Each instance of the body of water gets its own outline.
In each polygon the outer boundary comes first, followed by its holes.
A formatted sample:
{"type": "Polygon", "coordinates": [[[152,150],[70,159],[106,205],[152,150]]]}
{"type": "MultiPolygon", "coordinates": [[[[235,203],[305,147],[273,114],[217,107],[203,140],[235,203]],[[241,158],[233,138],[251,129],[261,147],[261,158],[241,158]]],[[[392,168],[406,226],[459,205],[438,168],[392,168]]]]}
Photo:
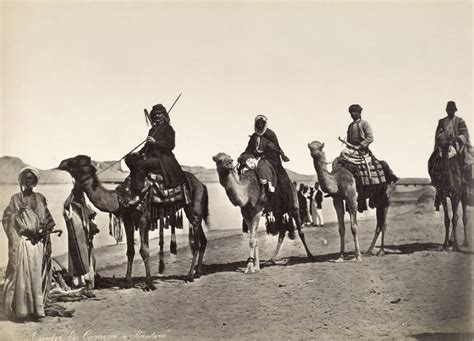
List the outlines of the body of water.
{"type": "MultiPolygon", "coordinates": [[[[241,228],[241,220],[240,209],[232,205],[226,195],[225,191],[219,183],[206,183],[209,193],[209,207],[210,213],[211,229],[221,230],[224,229],[237,229],[241,228]]],[[[72,188],[72,184],[44,184],[36,187],[35,191],[42,193],[46,198],[48,202],[48,206],[56,223],[56,228],[64,230],[62,236],[52,235],[52,239],[53,255],[58,255],[67,252],[67,229],[62,215],[63,205],[72,188]]],[[[98,213],[95,220],[101,232],[95,236],[94,242],[94,246],[98,247],[115,244],[115,239],[109,235],[108,231],[109,219],[109,214],[96,210],[98,213]]],[[[5,185],[3,183],[0,187],[0,212],[2,213],[9,203],[11,196],[19,191],[19,185],[5,185]]],[[[5,267],[7,262],[8,252],[8,244],[6,236],[4,232],[0,232],[0,267],[5,267]]],[[[336,221],[336,217],[331,199],[325,199],[323,203],[323,214],[326,222],[336,221]]],[[[177,230],[177,233],[189,233],[185,219],[184,230],[177,230]]],[[[154,231],[149,234],[151,238],[158,236],[158,231],[154,231]]],[[[106,183],[105,187],[112,189],[116,187],[116,185],[106,183]]],[[[170,233],[168,229],[164,233],[170,233]]],[[[260,225],[263,226],[263,220],[260,225]]],[[[138,232],[135,237],[138,238],[138,232]]]]}

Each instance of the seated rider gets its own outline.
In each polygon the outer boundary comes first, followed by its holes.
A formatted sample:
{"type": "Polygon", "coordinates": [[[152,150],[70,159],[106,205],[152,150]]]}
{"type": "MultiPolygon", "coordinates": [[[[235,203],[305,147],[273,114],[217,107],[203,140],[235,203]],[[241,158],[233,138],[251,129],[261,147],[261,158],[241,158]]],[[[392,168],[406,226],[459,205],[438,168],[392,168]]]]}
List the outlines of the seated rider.
{"type": "MultiPolygon", "coordinates": [[[[468,195],[469,191],[464,191],[462,186],[469,187],[472,181],[471,171],[471,167],[474,162],[472,152],[468,128],[464,120],[460,117],[456,115],[457,109],[455,101],[448,101],[446,107],[447,116],[439,120],[435,133],[435,143],[434,150],[429,160],[428,165],[429,173],[432,181],[432,185],[439,189],[458,188],[462,196],[468,195]]],[[[440,203],[438,195],[435,201],[435,205],[438,211],[440,203]]]]}
{"type": "Polygon", "coordinates": [[[146,190],[144,186],[146,174],[150,171],[155,171],[160,173],[163,177],[166,188],[174,188],[185,183],[185,175],[181,167],[177,161],[172,151],[175,147],[175,132],[169,123],[170,119],[165,107],[160,104],[156,104],[150,113],[150,117],[152,125],[147,137],[145,146],[138,153],[132,153],[126,156],[125,161],[130,170],[132,199],[129,201],[128,205],[136,205],[141,201],[141,196],[146,190]]]}
{"type": "MultiPolygon", "coordinates": [[[[346,143],[348,143],[348,147],[341,152],[342,159],[350,160],[354,153],[363,156],[371,155],[372,160],[377,160],[369,149],[369,145],[374,141],[373,133],[369,123],[361,118],[362,107],[358,104],[352,104],[348,110],[353,120],[348,127],[346,143]]],[[[398,178],[392,171],[387,162],[380,160],[378,160],[381,164],[388,184],[397,182],[398,178]]]]}
{"type": "Polygon", "coordinates": [[[257,177],[262,185],[262,196],[266,193],[273,193],[275,190],[274,183],[271,182],[274,177],[274,173],[275,171],[279,182],[282,171],[285,175],[286,173],[281,163],[281,159],[287,163],[289,159],[284,153],[280,147],[276,134],[272,130],[267,127],[267,117],[263,115],[258,115],[255,119],[254,132],[251,136],[246,149],[239,158],[239,162],[243,162],[243,157],[247,155],[251,155],[256,158],[260,158],[257,164],[256,169],[257,177]]]}

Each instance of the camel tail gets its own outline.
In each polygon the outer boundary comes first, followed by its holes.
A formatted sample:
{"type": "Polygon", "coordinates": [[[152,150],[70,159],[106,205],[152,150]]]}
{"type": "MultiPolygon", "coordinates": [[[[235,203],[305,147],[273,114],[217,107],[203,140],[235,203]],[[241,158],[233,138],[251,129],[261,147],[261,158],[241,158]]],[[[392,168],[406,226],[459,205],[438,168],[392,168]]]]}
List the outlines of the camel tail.
{"type": "Polygon", "coordinates": [[[208,190],[206,186],[207,185],[203,185],[204,188],[203,193],[202,212],[202,216],[205,223],[208,228],[210,229],[209,212],[209,199],[208,190]]]}

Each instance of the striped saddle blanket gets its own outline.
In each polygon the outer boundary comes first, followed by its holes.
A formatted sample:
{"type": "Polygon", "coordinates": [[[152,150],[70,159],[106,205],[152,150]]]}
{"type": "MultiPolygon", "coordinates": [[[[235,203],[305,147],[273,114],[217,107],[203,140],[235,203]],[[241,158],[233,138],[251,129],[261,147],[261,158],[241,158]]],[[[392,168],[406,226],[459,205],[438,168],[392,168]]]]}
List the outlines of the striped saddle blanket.
{"type": "Polygon", "coordinates": [[[162,175],[157,173],[149,173],[146,180],[148,182],[149,190],[148,194],[150,199],[152,203],[158,204],[169,203],[173,203],[179,201],[183,201],[188,202],[188,196],[186,192],[185,184],[172,188],[166,188],[164,182],[162,175]]]}
{"type": "Polygon", "coordinates": [[[338,164],[351,170],[355,177],[359,179],[362,186],[368,186],[386,183],[386,180],[383,168],[381,162],[368,153],[362,153],[346,149],[342,152],[340,157],[336,158],[333,164],[333,167],[338,164]]]}

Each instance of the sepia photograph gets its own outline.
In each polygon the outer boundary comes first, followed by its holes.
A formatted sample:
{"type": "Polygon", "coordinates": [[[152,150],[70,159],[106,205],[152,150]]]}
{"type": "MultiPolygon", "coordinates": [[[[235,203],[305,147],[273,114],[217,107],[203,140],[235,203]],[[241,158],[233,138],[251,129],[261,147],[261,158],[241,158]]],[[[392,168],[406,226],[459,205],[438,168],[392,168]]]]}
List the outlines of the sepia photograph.
{"type": "Polygon", "coordinates": [[[473,2],[469,0],[333,0],[137,0],[0,0],[0,215],[0,341],[203,340],[474,340],[473,289],[473,261],[474,152],[469,134],[473,132],[473,2]]]}

